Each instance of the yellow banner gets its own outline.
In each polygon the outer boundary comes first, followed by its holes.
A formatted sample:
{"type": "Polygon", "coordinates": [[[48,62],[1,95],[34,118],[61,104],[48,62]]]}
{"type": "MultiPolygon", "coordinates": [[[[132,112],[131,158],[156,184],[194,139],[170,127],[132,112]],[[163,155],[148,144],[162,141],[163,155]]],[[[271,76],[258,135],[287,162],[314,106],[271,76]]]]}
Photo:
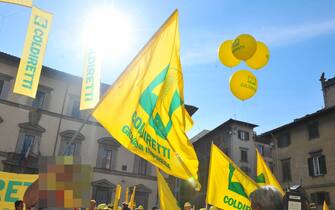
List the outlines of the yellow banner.
{"type": "Polygon", "coordinates": [[[28,7],[32,7],[33,3],[33,1],[31,0],[0,0],[0,2],[3,2],[15,4],[28,7]]]}
{"type": "Polygon", "coordinates": [[[93,48],[90,48],[86,50],[85,54],[84,71],[82,83],[81,99],[80,104],[80,110],[91,109],[93,109],[99,101],[100,97],[100,76],[101,62],[101,58],[97,51],[93,48]]]}
{"type": "Polygon", "coordinates": [[[115,197],[114,199],[113,210],[118,210],[119,202],[121,195],[121,185],[118,184],[116,188],[115,197]]]}
{"type": "Polygon", "coordinates": [[[183,86],[183,77],[179,54],[180,52],[180,41],[178,25],[178,12],[176,11],[171,16],[130,64],[101,101],[93,113],[93,115],[111,134],[116,139],[127,149],[145,159],[168,174],[184,179],[190,179],[197,180],[198,160],[192,144],[186,135],[185,130],[192,125],[192,121],[186,110],[184,105],[183,86]]]}
{"type": "Polygon", "coordinates": [[[157,180],[158,190],[160,205],[160,209],[163,210],[180,210],[180,208],[174,196],[164,178],[157,168],[156,167],[157,180]]]}
{"type": "Polygon", "coordinates": [[[230,210],[228,209],[234,210],[238,209],[251,210],[251,204],[249,199],[249,195],[258,188],[258,185],[250,178],[237,166],[216,146],[212,143],[211,151],[210,166],[208,180],[207,195],[206,199],[207,203],[215,206],[221,209],[230,210]]]}
{"type": "Polygon", "coordinates": [[[49,33],[51,27],[52,15],[33,6],[27,33],[22,56],[20,62],[14,88],[14,93],[16,93],[28,96],[34,98],[36,94],[40,77],[43,61],[49,33]]]}
{"type": "Polygon", "coordinates": [[[24,193],[28,186],[30,186],[38,177],[38,175],[22,174],[0,172],[0,210],[5,210],[14,209],[14,205],[15,201],[19,200],[23,200],[24,193]]]}
{"type": "Polygon", "coordinates": [[[285,193],[284,192],[282,188],[276,178],[272,173],[270,169],[265,162],[263,158],[259,153],[257,149],[256,148],[257,160],[257,175],[256,182],[261,186],[267,185],[271,185],[274,187],[284,196],[285,193]]]}

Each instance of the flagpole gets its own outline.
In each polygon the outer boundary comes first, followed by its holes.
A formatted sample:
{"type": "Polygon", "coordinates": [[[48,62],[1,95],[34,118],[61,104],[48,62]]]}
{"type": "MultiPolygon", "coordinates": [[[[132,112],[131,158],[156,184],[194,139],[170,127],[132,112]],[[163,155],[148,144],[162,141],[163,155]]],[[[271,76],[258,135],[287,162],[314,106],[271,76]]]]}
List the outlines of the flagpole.
{"type": "Polygon", "coordinates": [[[170,142],[168,138],[167,141],[169,145],[170,146],[172,151],[176,154],[177,159],[180,163],[187,174],[189,176],[195,180],[195,186],[194,186],[196,191],[200,191],[201,185],[198,180],[199,179],[195,179],[190,171],[184,162],[174,148],[170,142]]]}
{"type": "Polygon", "coordinates": [[[68,144],[65,148],[63,154],[65,157],[66,152],[70,149],[71,145],[74,141],[75,139],[86,124],[89,120],[92,114],[94,109],[91,109],[88,114],[84,121],[83,121],[81,125],[76,131],[70,140],[68,144]]]}

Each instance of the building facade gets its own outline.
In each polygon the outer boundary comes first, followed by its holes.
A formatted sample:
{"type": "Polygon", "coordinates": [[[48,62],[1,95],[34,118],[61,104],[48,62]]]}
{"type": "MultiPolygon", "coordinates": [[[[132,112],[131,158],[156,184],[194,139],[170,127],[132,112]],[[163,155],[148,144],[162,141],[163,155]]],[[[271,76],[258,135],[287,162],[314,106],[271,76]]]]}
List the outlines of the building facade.
{"type": "MultiPolygon", "coordinates": [[[[0,52],[0,170],[19,173],[38,173],[38,156],[55,156],[64,154],[64,150],[71,138],[84,121],[89,113],[79,110],[81,86],[81,78],[46,67],[43,67],[37,94],[35,99],[12,93],[19,62],[19,58],[0,52]]],[[[157,186],[155,172],[151,164],[125,149],[97,122],[91,117],[77,137],[66,154],[81,157],[82,164],[90,164],[93,169],[91,196],[99,203],[110,203],[115,191],[116,184],[121,184],[122,188],[136,186],[136,203],[143,205],[146,210],[158,204],[157,186]]],[[[192,106],[186,106],[191,115],[198,109],[192,106]]],[[[104,93],[108,89],[108,85],[102,83],[100,92],[104,93]]],[[[121,202],[124,198],[124,193],[122,193],[121,202]]]]}
{"type": "Polygon", "coordinates": [[[176,189],[180,189],[176,192],[176,196],[181,203],[188,201],[194,203],[197,209],[205,206],[205,201],[207,189],[208,175],[210,156],[211,144],[213,143],[219,147],[223,151],[246,173],[254,179],[256,175],[256,160],[254,136],[254,132],[253,130],[257,125],[232,119],[230,119],[211,131],[204,131],[194,137],[197,139],[191,139],[197,154],[199,161],[199,167],[198,174],[200,183],[202,187],[200,192],[196,192],[191,185],[191,184],[185,181],[178,180],[176,189]]]}
{"type": "Polygon", "coordinates": [[[310,201],[316,204],[318,209],[322,209],[323,200],[327,202],[330,209],[334,209],[335,205],[335,123],[335,77],[326,81],[322,73],[321,80],[325,104],[325,108],[318,111],[295,120],[292,122],[264,133],[258,137],[259,141],[270,145],[274,145],[273,152],[274,173],[283,188],[286,188],[293,185],[302,185],[308,193],[310,201]]]}

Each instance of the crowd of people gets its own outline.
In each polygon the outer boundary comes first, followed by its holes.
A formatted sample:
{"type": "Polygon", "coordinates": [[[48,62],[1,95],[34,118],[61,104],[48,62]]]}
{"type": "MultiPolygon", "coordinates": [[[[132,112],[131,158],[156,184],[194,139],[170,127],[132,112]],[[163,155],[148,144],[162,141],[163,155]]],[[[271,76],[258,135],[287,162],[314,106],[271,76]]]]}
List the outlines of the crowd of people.
{"type": "MultiPolygon", "coordinates": [[[[285,208],[283,202],[283,198],[280,192],[275,188],[271,186],[264,186],[251,193],[249,197],[251,204],[251,210],[282,210],[285,208]]],[[[91,200],[88,208],[84,209],[87,210],[113,210],[113,204],[107,204],[103,203],[98,205],[95,200],[91,200]]],[[[15,210],[24,210],[24,203],[21,199],[15,202],[15,210]]],[[[122,202],[122,206],[118,206],[117,210],[131,210],[127,202],[122,202]]],[[[186,202],[183,207],[183,210],[195,210],[193,205],[190,202],[186,202]]],[[[137,210],[144,210],[144,206],[140,205],[134,209],[137,210]]],[[[307,205],[307,210],[314,210],[313,205],[307,205]]],[[[208,210],[219,210],[219,208],[212,206],[208,210]]],[[[154,210],[160,210],[156,206],[151,209],[154,210]]],[[[73,210],[83,210],[83,209],[76,208],[73,210]]],[[[201,208],[198,210],[206,210],[206,208],[201,208]]]]}

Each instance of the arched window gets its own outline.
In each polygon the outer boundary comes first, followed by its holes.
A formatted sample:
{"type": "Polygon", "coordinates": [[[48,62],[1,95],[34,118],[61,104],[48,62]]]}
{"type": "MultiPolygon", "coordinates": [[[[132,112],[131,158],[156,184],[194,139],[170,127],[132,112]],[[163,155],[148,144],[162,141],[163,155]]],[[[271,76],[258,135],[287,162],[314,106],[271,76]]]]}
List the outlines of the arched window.
{"type": "Polygon", "coordinates": [[[82,142],[85,138],[83,134],[79,133],[69,148],[65,153],[64,152],[68,145],[75,132],[74,130],[67,130],[65,131],[64,131],[59,134],[61,137],[61,142],[59,148],[59,153],[57,154],[61,155],[66,154],[64,155],[71,156],[80,156],[81,148],[81,144],[82,142]]]}
{"type": "Polygon", "coordinates": [[[120,146],[120,145],[114,138],[110,137],[105,137],[98,140],[99,145],[99,149],[97,159],[96,167],[99,168],[109,170],[114,170],[116,169],[116,165],[117,153],[120,146]]]}

